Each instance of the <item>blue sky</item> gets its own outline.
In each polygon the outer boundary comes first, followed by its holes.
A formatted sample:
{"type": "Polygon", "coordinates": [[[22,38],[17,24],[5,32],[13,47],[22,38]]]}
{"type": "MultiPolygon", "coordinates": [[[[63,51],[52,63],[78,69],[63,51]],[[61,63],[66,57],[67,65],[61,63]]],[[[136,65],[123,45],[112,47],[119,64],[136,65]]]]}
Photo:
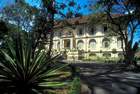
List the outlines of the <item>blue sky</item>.
{"type": "MultiPolygon", "coordinates": [[[[82,9],[80,11],[82,14],[87,15],[89,14],[89,10],[86,8],[83,7],[87,4],[89,4],[89,0],[75,0],[78,6],[79,5],[80,5],[82,9]]],[[[6,6],[13,4],[14,4],[15,0],[0,0],[0,9],[1,9],[6,6]]],[[[26,2],[33,6],[39,7],[41,5],[37,4],[41,1],[39,0],[25,0],[26,2]]],[[[67,3],[72,0],[57,0],[58,2],[62,2],[66,4],[67,3]]]]}
{"type": "Polygon", "coordinates": [[[14,0],[0,0],[0,9],[1,9],[6,6],[9,5],[13,4],[14,0]]]}

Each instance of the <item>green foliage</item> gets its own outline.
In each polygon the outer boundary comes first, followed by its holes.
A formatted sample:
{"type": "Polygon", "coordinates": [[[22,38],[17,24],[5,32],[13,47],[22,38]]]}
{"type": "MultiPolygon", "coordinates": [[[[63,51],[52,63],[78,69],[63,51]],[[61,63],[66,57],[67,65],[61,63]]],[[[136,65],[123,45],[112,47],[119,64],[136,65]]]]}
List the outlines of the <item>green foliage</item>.
{"type": "Polygon", "coordinates": [[[96,53],[90,53],[89,56],[96,56],[96,53]]]}
{"type": "MultiPolygon", "coordinates": [[[[4,48],[7,47],[6,42],[7,39],[10,39],[10,37],[14,37],[17,35],[15,33],[19,31],[24,31],[22,29],[15,25],[8,23],[5,21],[0,21],[0,48],[4,48]]],[[[28,33],[26,32],[21,32],[24,33],[28,33]]]]}
{"type": "MultiPolygon", "coordinates": [[[[140,25],[140,21],[139,14],[140,16],[139,7],[138,0],[98,0],[96,4],[96,8],[98,9],[98,12],[106,12],[107,18],[107,22],[109,23],[109,27],[114,33],[114,35],[118,35],[124,43],[122,46],[125,46],[123,50],[123,52],[124,58],[127,63],[125,64],[133,64],[134,61],[133,61],[135,57],[134,58],[137,49],[138,47],[138,43],[134,40],[136,39],[134,38],[139,36],[139,31],[138,29],[140,25]]],[[[139,41],[139,37],[137,40],[139,41]]]]}
{"type": "Polygon", "coordinates": [[[60,78],[65,78],[65,79],[71,75],[67,72],[66,71],[64,72],[61,70],[66,66],[68,65],[64,64],[56,64],[55,65],[56,59],[56,57],[47,57],[45,51],[41,50],[38,48],[35,53],[35,55],[32,54],[32,39],[28,37],[26,39],[19,34],[17,34],[17,37],[13,38],[12,37],[12,42],[7,41],[7,50],[5,50],[1,49],[0,52],[1,57],[0,60],[0,90],[1,94],[6,94],[4,93],[13,94],[43,94],[44,89],[45,90],[57,88],[61,88],[63,86],[67,85],[67,82],[63,81],[65,80],[61,81],[60,82],[60,78]],[[54,65],[52,66],[53,63],[55,66],[54,65]]]}
{"type": "Polygon", "coordinates": [[[4,38],[6,34],[7,36],[8,30],[8,28],[5,22],[1,21],[0,22],[0,40],[2,41],[4,38]]]}
{"type": "Polygon", "coordinates": [[[118,52],[117,51],[114,47],[114,49],[112,49],[112,53],[114,54],[118,52]]]}
{"type": "Polygon", "coordinates": [[[76,77],[75,77],[71,84],[70,89],[68,93],[69,94],[80,94],[81,87],[80,82],[80,78],[76,77]]]}

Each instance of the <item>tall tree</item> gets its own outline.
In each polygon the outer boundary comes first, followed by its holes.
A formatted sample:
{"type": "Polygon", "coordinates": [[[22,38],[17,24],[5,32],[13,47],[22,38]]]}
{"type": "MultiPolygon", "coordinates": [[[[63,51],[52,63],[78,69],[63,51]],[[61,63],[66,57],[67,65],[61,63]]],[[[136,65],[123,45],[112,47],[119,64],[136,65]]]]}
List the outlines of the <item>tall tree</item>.
{"type": "MultiPolygon", "coordinates": [[[[37,4],[41,6],[39,8],[33,7],[28,4],[23,0],[16,0],[15,4],[11,6],[7,7],[4,10],[5,15],[6,13],[6,17],[4,14],[4,19],[9,20],[13,20],[13,22],[20,27],[21,27],[27,31],[33,31],[33,37],[35,41],[33,46],[34,50],[33,53],[37,47],[42,44],[43,45],[48,45],[48,55],[52,56],[51,55],[51,50],[53,46],[54,27],[55,23],[54,25],[56,19],[69,19],[70,18],[82,16],[82,13],[78,12],[80,11],[82,7],[81,5],[76,3],[75,0],[64,0],[64,2],[60,1],[50,0],[39,0],[41,1],[37,4]]],[[[64,23],[70,26],[73,26],[66,20],[65,21],[64,23]]],[[[86,6],[86,4],[84,8],[88,7],[86,6]]]]}
{"type": "MultiPolygon", "coordinates": [[[[39,16],[42,18],[37,22],[44,22],[44,31],[43,29],[44,35],[43,35],[45,38],[43,39],[47,39],[46,38],[46,35],[49,35],[49,44],[48,55],[52,54],[51,53],[51,50],[53,46],[53,40],[54,32],[55,20],[57,19],[68,19],[70,18],[82,16],[83,15],[79,12],[80,8],[80,5],[76,5],[76,2],[73,0],[69,0],[68,2],[66,1],[67,3],[55,1],[56,0],[42,0],[42,8],[44,11],[44,16],[39,16]]],[[[66,20],[65,20],[65,24],[70,25],[70,23],[66,20]]]]}
{"type": "MultiPolygon", "coordinates": [[[[140,22],[139,18],[140,13],[138,12],[139,6],[137,3],[132,2],[133,0],[98,0],[96,4],[96,9],[98,9],[97,13],[98,12],[105,12],[107,14],[106,19],[107,22],[111,24],[111,27],[116,28],[112,30],[112,31],[119,36],[122,41],[122,45],[125,45],[125,47],[122,47],[124,56],[127,64],[134,64],[133,60],[134,62],[135,53],[138,47],[138,42],[133,38],[137,37],[140,32],[138,28],[140,26],[140,22]]],[[[139,37],[138,40],[140,40],[139,37]]],[[[135,0],[136,1],[138,0],[135,0]]]]}

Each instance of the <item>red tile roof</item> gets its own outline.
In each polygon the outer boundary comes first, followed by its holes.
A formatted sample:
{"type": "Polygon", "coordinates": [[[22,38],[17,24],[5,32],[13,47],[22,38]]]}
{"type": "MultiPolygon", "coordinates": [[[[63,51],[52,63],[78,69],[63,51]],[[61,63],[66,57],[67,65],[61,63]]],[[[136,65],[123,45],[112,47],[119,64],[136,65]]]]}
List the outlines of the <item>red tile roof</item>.
{"type": "MultiPolygon", "coordinates": [[[[81,24],[88,23],[90,19],[92,16],[93,15],[89,16],[85,16],[73,18],[64,20],[59,20],[55,21],[55,25],[54,28],[62,27],[72,25],[76,25],[81,24]]],[[[113,19],[114,18],[117,18],[121,16],[125,16],[122,14],[112,14],[113,19]]]]}

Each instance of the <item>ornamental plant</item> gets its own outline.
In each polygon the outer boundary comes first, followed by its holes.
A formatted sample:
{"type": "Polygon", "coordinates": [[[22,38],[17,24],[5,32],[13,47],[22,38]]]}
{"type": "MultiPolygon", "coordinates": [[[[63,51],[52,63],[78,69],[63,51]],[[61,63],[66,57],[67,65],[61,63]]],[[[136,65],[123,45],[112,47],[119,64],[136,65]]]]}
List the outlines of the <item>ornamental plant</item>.
{"type": "Polygon", "coordinates": [[[70,73],[66,71],[61,71],[68,65],[64,64],[55,64],[56,62],[56,57],[58,56],[52,57],[47,57],[46,52],[38,48],[33,56],[32,51],[32,39],[28,37],[27,36],[25,40],[20,34],[17,34],[17,37],[13,36],[16,38],[11,38],[10,41],[7,41],[7,46],[8,46],[6,50],[2,49],[0,49],[0,90],[1,94],[44,94],[44,91],[47,91],[51,89],[60,88],[67,85],[68,82],[66,80],[62,80],[62,79],[66,78],[65,79],[70,76],[70,73]]]}
{"type": "Polygon", "coordinates": [[[68,93],[69,94],[80,94],[81,89],[80,78],[76,77],[75,77],[72,82],[71,85],[70,89],[68,93]]]}

